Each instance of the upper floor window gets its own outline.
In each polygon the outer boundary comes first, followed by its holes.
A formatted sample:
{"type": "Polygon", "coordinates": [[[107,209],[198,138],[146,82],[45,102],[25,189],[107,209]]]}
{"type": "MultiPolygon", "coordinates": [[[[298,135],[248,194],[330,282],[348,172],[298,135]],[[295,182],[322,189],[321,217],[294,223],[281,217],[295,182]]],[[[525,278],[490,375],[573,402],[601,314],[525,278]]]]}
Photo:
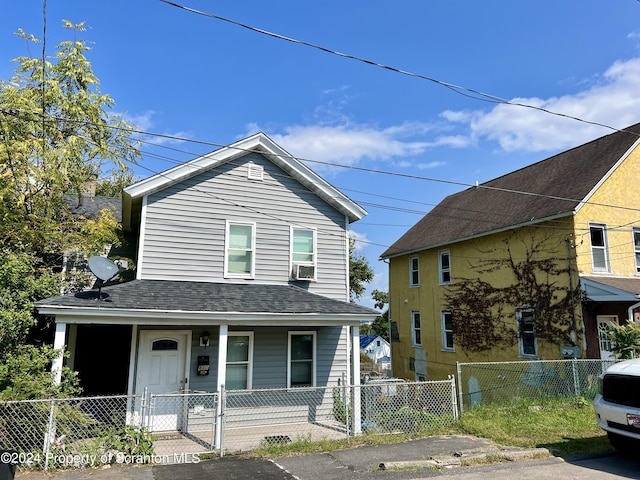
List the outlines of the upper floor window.
{"type": "Polygon", "coordinates": [[[414,256],[409,258],[410,268],[410,286],[412,287],[420,285],[419,264],[419,257],[414,256]]]}
{"type": "Polygon", "coordinates": [[[516,311],[516,315],[518,331],[519,352],[522,357],[537,357],[537,344],[535,332],[535,320],[534,311],[529,308],[518,308],[516,311]]]}
{"type": "Polygon", "coordinates": [[[439,252],[439,280],[440,284],[447,284],[451,283],[451,275],[450,258],[450,254],[448,250],[439,252]]]}
{"type": "Polygon", "coordinates": [[[606,226],[602,224],[590,224],[589,228],[590,230],[590,235],[593,271],[609,272],[609,261],[606,226]]]}
{"type": "Polygon", "coordinates": [[[255,225],[248,223],[235,223],[227,222],[225,266],[225,275],[229,276],[249,278],[253,278],[254,274],[255,230],[255,225]]]}
{"type": "Polygon", "coordinates": [[[442,311],[441,314],[442,345],[442,350],[453,351],[454,349],[453,324],[452,319],[452,315],[451,311],[442,311]]]}
{"type": "Polygon", "coordinates": [[[316,253],[316,234],[315,230],[309,229],[291,227],[291,250],[292,276],[294,279],[315,280],[316,253]]]}
{"type": "Polygon", "coordinates": [[[634,250],[635,254],[636,271],[640,274],[640,228],[634,228],[633,231],[634,250]]]}
{"type": "Polygon", "coordinates": [[[414,346],[422,346],[421,335],[421,316],[419,311],[412,311],[411,314],[412,336],[412,341],[414,346]]]}

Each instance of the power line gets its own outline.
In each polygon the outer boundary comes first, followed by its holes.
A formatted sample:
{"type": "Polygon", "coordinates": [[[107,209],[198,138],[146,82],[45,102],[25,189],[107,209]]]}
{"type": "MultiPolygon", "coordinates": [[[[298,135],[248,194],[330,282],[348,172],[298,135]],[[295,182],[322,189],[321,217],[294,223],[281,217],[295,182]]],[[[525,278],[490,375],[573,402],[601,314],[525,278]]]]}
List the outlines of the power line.
{"type": "Polygon", "coordinates": [[[200,15],[232,24],[260,34],[319,50],[326,53],[357,61],[396,73],[428,81],[447,88],[460,95],[477,100],[491,103],[508,105],[526,108],[592,125],[606,128],[618,132],[627,132],[640,137],[638,133],[616,128],[606,124],[587,120],[567,114],[524,103],[511,101],[506,99],[471,88],[462,86],[439,80],[429,76],[412,72],[376,62],[372,60],[341,52],[316,44],[275,33],[217,15],[195,9],[167,0],[159,1],[183,10],[200,15]]]}

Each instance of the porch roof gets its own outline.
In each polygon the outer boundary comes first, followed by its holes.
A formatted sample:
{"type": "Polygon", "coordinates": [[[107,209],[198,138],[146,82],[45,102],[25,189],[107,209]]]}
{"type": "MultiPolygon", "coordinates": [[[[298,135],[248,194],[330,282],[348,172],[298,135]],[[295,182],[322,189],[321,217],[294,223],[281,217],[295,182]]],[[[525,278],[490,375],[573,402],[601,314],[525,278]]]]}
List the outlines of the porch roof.
{"type": "Polygon", "coordinates": [[[597,301],[607,301],[638,302],[640,299],[640,278],[632,277],[592,276],[582,276],[581,274],[580,279],[587,296],[590,300],[597,301]]]}
{"type": "Polygon", "coordinates": [[[311,293],[295,286],[285,285],[241,284],[157,280],[134,280],[129,282],[102,287],[100,301],[96,290],[54,297],[38,301],[34,304],[42,315],[78,315],[121,316],[128,313],[133,316],[149,315],[154,316],[204,317],[271,317],[311,316],[332,319],[344,318],[353,321],[375,318],[380,312],[356,304],[337,300],[311,293]]]}

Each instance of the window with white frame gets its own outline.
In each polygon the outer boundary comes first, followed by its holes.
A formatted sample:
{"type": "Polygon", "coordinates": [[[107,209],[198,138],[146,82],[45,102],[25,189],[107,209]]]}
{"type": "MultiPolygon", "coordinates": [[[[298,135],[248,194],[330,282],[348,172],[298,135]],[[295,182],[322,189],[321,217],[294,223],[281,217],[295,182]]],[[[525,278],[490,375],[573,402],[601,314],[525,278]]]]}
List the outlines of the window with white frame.
{"type": "Polygon", "coordinates": [[[225,387],[228,390],[251,389],[252,385],[253,344],[253,332],[229,332],[227,342],[226,382],[225,387]]]}
{"type": "Polygon", "coordinates": [[[454,343],[453,328],[452,315],[451,311],[446,310],[441,312],[441,319],[442,341],[442,349],[448,351],[454,351],[454,343]]]}
{"type": "Polygon", "coordinates": [[[412,341],[414,346],[422,346],[421,335],[421,316],[419,311],[412,311],[411,314],[412,336],[412,341]]]}
{"type": "Polygon", "coordinates": [[[287,387],[302,387],[315,386],[316,368],[315,358],[316,354],[316,332],[289,332],[288,365],[288,372],[287,387]]]}
{"type": "Polygon", "coordinates": [[[415,287],[420,285],[419,264],[419,257],[414,256],[409,258],[410,268],[410,286],[415,287]]]}
{"type": "Polygon", "coordinates": [[[535,332],[535,319],[534,310],[530,308],[518,308],[516,311],[516,315],[518,331],[519,352],[522,357],[528,357],[532,358],[537,357],[537,344],[535,332]]]}
{"type": "Polygon", "coordinates": [[[309,279],[315,279],[316,253],[316,230],[310,229],[291,227],[291,253],[292,273],[294,279],[300,275],[309,279]]]}
{"type": "Polygon", "coordinates": [[[606,226],[602,224],[589,224],[592,259],[592,263],[593,271],[609,272],[609,256],[608,251],[606,226]]]}
{"type": "Polygon", "coordinates": [[[635,257],[636,269],[637,272],[640,273],[640,228],[633,228],[633,237],[635,257]]]}
{"type": "Polygon", "coordinates": [[[239,223],[227,222],[226,236],[225,275],[246,278],[252,278],[254,274],[255,250],[255,224],[249,223],[239,223]]]}
{"type": "Polygon", "coordinates": [[[440,284],[450,284],[451,282],[450,254],[449,250],[439,251],[439,278],[440,284]]]}

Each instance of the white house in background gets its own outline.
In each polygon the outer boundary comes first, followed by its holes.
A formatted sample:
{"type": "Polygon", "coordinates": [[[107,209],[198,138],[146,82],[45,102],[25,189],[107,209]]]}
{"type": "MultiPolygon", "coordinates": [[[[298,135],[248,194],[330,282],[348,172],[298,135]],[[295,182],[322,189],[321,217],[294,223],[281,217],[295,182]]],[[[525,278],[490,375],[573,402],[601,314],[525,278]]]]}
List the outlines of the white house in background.
{"type": "Polygon", "coordinates": [[[360,335],[360,352],[370,358],[374,364],[379,363],[383,357],[390,357],[391,354],[390,349],[390,344],[382,337],[378,335],[360,335]]]}

